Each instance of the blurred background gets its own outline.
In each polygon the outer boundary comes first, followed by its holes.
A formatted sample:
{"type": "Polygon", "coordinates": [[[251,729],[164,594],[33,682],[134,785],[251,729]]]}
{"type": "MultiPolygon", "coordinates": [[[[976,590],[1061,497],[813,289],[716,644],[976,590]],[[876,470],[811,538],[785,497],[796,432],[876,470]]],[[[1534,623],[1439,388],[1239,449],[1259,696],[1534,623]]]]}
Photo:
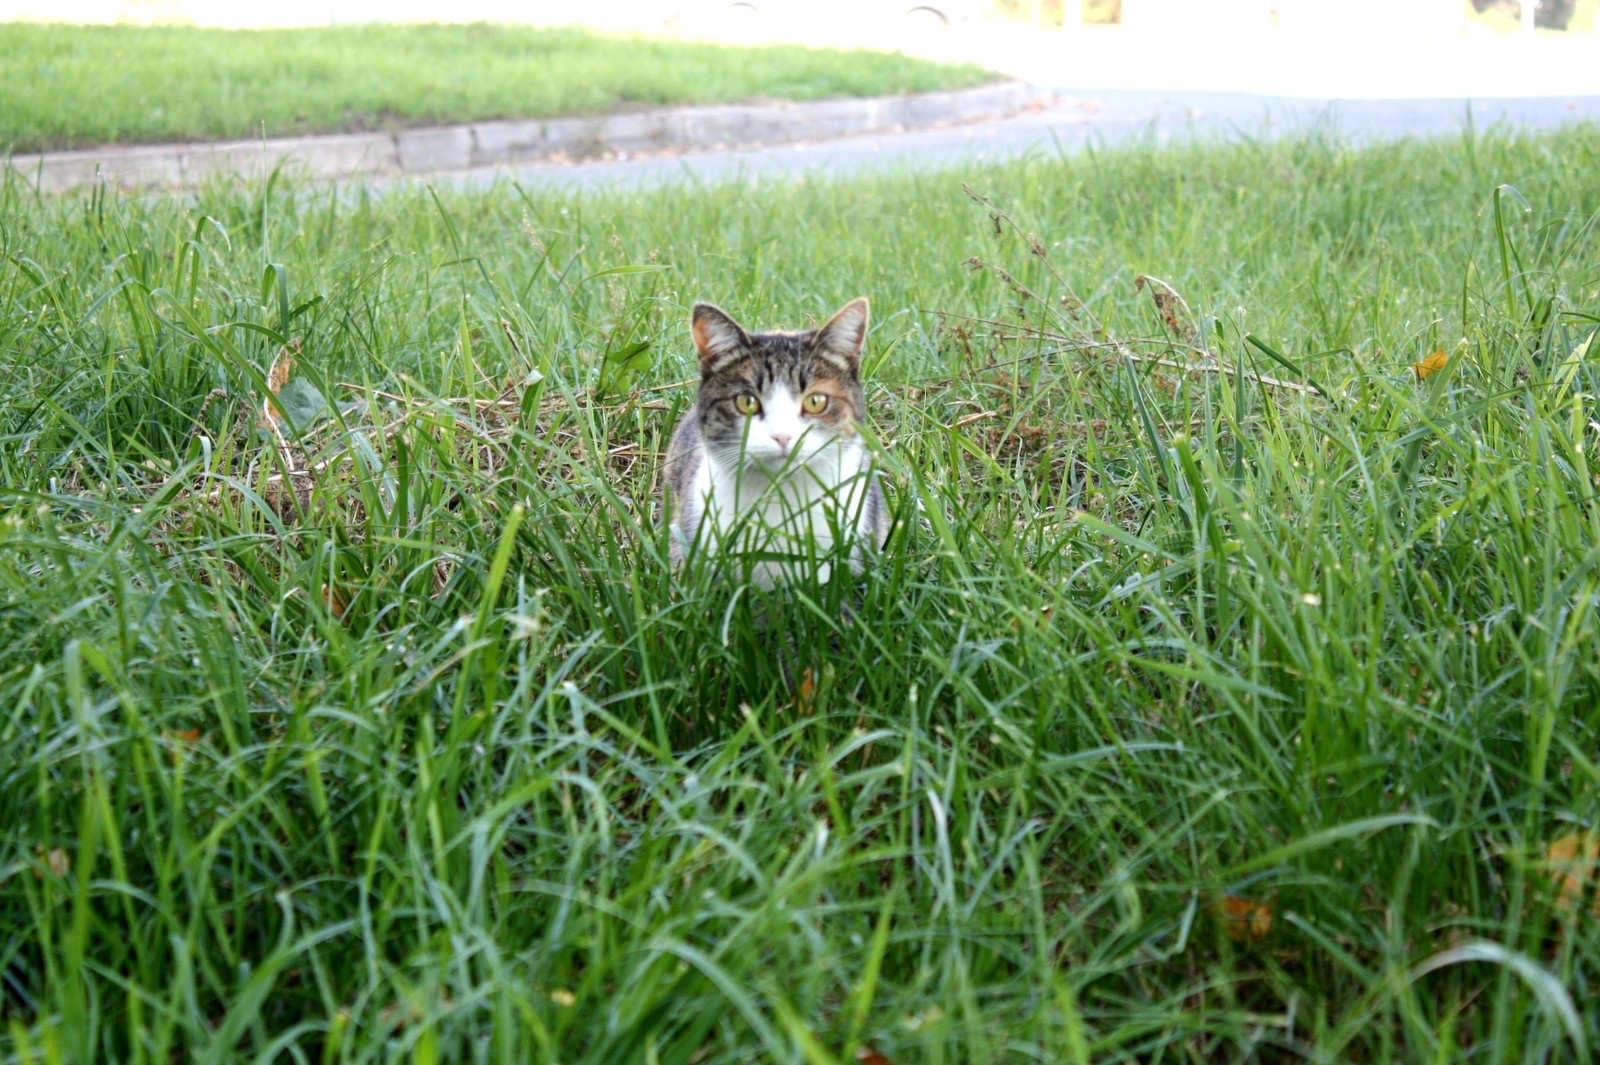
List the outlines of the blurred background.
{"type": "Polygon", "coordinates": [[[0,18],[82,22],[178,23],[239,28],[310,26],[368,22],[510,22],[541,26],[578,24],[598,30],[745,44],[780,43],[889,49],[933,59],[975,62],[1048,89],[1247,93],[1322,99],[1600,96],[1599,0],[1145,0],[597,0],[577,6],[565,0],[219,0],[0,0],[0,18]]]}
{"type": "Polygon", "coordinates": [[[270,4],[240,0],[0,0],[0,19],[23,18],[89,22],[178,22],[231,27],[305,26],[374,21],[504,21],[537,25],[580,24],[595,28],[723,39],[838,43],[853,40],[891,43],[952,31],[1026,29],[1065,32],[1105,30],[1150,33],[1315,33],[1356,28],[1371,32],[1451,36],[1526,33],[1593,33],[1599,0],[1541,0],[1528,6],[1515,0],[730,0],[599,0],[578,7],[565,0],[276,0],[270,4]]]}

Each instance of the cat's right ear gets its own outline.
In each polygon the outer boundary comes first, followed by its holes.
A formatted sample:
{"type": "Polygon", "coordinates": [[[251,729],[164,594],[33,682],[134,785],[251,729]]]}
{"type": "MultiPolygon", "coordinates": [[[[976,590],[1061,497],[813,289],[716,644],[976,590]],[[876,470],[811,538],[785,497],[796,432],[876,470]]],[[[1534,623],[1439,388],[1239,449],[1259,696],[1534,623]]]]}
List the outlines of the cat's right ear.
{"type": "Polygon", "coordinates": [[[700,368],[703,376],[709,376],[739,356],[750,345],[750,338],[743,328],[722,310],[712,304],[701,302],[694,305],[691,318],[691,330],[697,350],[700,368]]]}

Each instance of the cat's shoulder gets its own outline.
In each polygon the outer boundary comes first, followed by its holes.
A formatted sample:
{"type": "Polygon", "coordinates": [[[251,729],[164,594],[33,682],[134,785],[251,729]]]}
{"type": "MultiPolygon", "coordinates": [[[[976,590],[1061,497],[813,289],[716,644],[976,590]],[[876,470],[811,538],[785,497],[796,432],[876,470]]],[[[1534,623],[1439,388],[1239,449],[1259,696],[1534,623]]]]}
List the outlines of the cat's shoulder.
{"type": "Polygon", "coordinates": [[[683,495],[699,464],[703,446],[703,439],[700,410],[697,404],[688,408],[680,418],[670,440],[665,462],[666,484],[676,494],[683,495]]]}

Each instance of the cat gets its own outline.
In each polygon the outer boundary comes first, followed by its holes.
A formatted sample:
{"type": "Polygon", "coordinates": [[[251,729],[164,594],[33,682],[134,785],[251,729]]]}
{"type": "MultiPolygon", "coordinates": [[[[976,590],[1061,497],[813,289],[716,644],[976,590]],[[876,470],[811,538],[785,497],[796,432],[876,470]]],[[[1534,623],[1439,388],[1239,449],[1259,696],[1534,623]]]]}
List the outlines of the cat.
{"type": "Polygon", "coordinates": [[[827,583],[842,552],[853,575],[888,538],[889,520],[880,486],[859,431],[867,417],[859,370],[869,316],[868,300],[857,297],[817,330],[752,334],[712,303],[695,303],[690,322],[701,374],[698,401],[674,431],[664,468],[671,527],[670,557],[675,566],[705,558],[742,567],[733,575],[763,590],[811,577],[827,583]]]}

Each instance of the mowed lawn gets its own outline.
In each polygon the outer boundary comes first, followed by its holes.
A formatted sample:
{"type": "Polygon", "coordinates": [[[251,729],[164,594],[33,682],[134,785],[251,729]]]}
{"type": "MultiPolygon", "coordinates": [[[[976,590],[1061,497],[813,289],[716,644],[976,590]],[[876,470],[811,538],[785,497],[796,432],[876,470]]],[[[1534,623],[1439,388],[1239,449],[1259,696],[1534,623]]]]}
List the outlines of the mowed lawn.
{"type": "Polygon", "coordinates": [[[0,65],[6,89],[0,96],[0,150],[18,152],[108,144],[196,141],[384,129],[492,119],[586,115],[646,107],[769,99],[802,100],[910,93],[982,85],[996,76],[975,66],[936,63],[895,53],[782,46],[748,48],[597,33],[577,28],[544,29],[501,24],[341,25],[327,28],[244,31],[168,26],[0,23],[0,65]]]}
{"type": "Polygon", "coordinates": [[[1351,146],[1330,134],[1222,145],[1139,146],[950,171],[577,194],[215,186],[184,200],[95,194],[41,202],[12,178],[0,196],[0,892],[0,1062],[673,1062],[678,1063],[1577,1060],[1600,1044],[1600,925],[1585,868],[1600,811],[1599,192],[1600,130],[1351,146]],[[687,307],[709,298],[755,327],[803,327],[862,293],[873,301],[865,374],[897,532],[856,586],[802,587],[777,600],[669,572],[656,492],[666,435],[693,395],[687,307]]]}

